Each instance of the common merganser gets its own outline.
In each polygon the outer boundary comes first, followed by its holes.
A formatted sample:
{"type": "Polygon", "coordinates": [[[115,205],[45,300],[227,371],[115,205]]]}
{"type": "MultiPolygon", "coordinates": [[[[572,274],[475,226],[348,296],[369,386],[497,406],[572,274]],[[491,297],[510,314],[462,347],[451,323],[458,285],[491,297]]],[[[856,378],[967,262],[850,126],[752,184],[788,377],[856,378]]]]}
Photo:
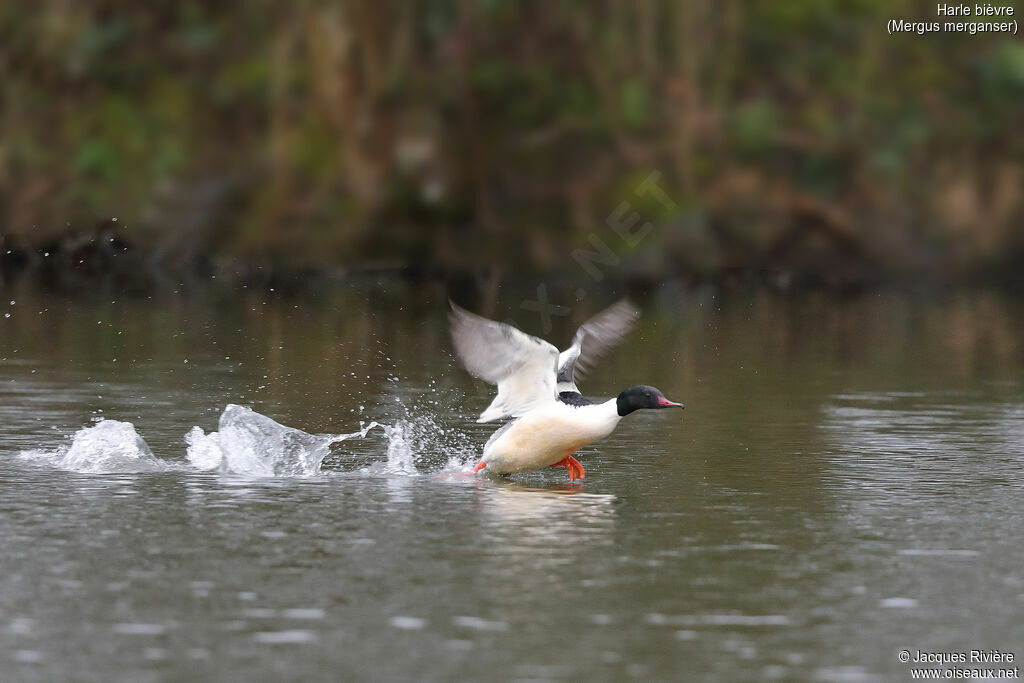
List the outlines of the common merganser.
{"type": "Polygon", "coordinates": [[[552,344],[509,325],[484,318],[451,303],[451,333],[456,354],[466,369],[474,376],[497,386],[497,396],[476,421],[483,423],[507,417],[514,418],[494,433],[485,444],[482,458],[472,472],[483,470],[500,474],[528,471],[546,467],[567,467],[571,481],[586,476],[583,466],[571,455],[581,448],[611,434],[621,418],[639,409],[684,408],[683,404],[670,401],[656,388],[644,385],[630,387],[613,399],[595,404],[583,397],[576,384],[576,379],[594,366],[598,358],[619,342],[636,322],[640,312],[628,301],[623,299],[588,320],[578,329],[569,348],[560,353],[552,344]]]}

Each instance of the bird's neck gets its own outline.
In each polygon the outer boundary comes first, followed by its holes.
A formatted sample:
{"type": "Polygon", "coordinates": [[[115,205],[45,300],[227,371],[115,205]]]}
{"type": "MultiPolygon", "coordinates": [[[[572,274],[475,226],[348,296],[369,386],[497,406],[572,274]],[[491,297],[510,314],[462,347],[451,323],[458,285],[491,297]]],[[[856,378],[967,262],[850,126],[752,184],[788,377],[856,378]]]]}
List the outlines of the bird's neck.
{"type": "Polygon", "coordinates": [[[618,414],[615,398],[605,402],[574,408],[576,430],[585,438],[588,443],[604,438],[614,431],[621,418],[618,414]]]}
{"type": "Polygon", "coordinates": [[[617,399],[613,398],[593,406],[594,413],[599,416],[605,418],[614,423],[616,423],[623,417],[619,415],[617,405],[617,399]]]}

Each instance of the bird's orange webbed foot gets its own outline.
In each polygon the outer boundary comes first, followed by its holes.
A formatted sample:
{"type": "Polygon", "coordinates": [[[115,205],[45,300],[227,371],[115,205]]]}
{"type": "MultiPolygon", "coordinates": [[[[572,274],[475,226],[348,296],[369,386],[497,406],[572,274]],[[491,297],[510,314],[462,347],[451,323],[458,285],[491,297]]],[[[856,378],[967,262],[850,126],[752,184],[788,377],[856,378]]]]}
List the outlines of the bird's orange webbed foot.
{"type": "Polygon", "coordinates": [[[486,467],[486,462],[480,461],[471,472],[456,472],[451,475],[458,476],[471,476],[477,473],[482,469],[486,467]]]}
{"type": "Polygon", "coordinates": [[[566,467],[569,471],[570,480],[572,481],[578,478],[581,479],[585,477],[585,471],[581,464],[576,459],[571,456],[567,456],[560,461],[551,465],[551,467],[566,467]]]}

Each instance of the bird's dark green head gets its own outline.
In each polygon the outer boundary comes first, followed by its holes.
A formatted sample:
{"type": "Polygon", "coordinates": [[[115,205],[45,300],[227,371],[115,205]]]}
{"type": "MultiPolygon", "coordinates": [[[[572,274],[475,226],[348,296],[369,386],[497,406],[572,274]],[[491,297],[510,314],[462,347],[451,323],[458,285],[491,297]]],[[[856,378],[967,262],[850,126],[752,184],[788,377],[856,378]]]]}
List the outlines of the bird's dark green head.
{"type": "Polygon", "coordinates": [[[618,416],[624,416],[640,409],[657,409],[675,407],[684,408],[683,404],[670,401],[655,387],[644,385],[637,385],[629,388],[620,393],[616,400],[618,416]]]}

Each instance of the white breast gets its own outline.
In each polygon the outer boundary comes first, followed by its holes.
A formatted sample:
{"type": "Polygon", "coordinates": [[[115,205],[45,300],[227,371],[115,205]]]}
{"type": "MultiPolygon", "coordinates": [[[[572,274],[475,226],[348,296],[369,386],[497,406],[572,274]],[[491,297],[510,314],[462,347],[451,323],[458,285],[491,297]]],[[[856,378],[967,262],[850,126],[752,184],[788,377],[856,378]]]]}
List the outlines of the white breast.
{"type": "Polygon", "coordinates": [[[620,418],[617,413],[615,399],[604,403],[580,407],[574,407],[559,403],[529,412],[518,419],[485,448],[483,459],[489,471],[503,473],[533,470],[552,465],[586,445],[605,437],[613,431],[620,418]]]}

